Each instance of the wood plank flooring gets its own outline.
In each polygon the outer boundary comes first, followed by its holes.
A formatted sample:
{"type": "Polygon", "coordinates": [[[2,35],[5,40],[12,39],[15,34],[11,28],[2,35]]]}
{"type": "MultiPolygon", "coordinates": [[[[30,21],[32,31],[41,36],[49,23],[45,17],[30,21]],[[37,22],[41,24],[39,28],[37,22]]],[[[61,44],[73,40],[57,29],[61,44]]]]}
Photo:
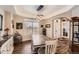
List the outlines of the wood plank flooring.
{"type": "Polygon", "coordinates": [[[13,54],[31,54],[31,41],[28,41],[24,42],[20,44],[15,45],[14,48],[13,54]]]}
{"type": "Polygon", "coordinates": [[[72,50],[72,54],[79,54],[79,44],[73,44],[71,50],[72,50]]]}
{"type": "MultiPolygon", "coordinates": [[[[27,42],[23,42],[22,44],[18,44],[14,46],[14,49],[13,54],[32,54],[31,49],[31,43],[33,42],[29,41],[25,41],[27,42]]],[[[75,45],[72,45],[71,50],[73,51],[69,54],[79,54],[79,44],[75,45]]]]}

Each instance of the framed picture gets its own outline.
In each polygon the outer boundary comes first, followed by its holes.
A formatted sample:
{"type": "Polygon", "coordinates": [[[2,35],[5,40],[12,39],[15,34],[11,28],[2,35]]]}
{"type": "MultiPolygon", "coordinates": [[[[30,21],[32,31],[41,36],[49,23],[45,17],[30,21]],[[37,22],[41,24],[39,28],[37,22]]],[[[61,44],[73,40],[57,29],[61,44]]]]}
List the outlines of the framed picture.
{"type": "Polygon", "coordinates": [[[45,27],[46,28],[50,28],[50,24],[46,24],[45,27]]]}
{"type": "Polygon", "coordinates": [[[23,23],[16,23],[16,29],[23,29],[23,23]]]}
{"type": "Polygon", "coordinates": [[[0,30],[2,30],[2,27],[3,17],[4,16],[0,15],[0,30]]]}

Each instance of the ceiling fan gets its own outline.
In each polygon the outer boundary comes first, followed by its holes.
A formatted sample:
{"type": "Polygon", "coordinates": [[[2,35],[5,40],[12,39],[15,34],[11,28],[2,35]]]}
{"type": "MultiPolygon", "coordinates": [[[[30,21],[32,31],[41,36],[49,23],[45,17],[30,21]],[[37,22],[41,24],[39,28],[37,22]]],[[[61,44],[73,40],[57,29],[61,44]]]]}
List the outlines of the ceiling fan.
{"type": "Polygon", "coordinates": [[[39,11],[45,6],[43,5],[39,5],[37,9],[37,11],[39,11]]]}

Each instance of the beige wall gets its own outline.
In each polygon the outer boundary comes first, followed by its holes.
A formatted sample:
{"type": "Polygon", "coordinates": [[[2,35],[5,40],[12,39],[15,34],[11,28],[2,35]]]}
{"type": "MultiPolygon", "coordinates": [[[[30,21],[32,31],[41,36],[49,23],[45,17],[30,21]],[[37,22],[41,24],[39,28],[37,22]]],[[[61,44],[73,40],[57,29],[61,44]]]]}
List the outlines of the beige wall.
{"type": "Polygon", "coordinates": [[[5,19],[4,24],[5,22],[4,27],[4,29],[9,28],[10,30],[9,29],[9,34],[13,34],[12,23],[12,14],[8,12],[5,11],[5,19]]]}
{"type": "Polygon", "coordinates": [[[69,11],[64,13],[56,16],[52,17],[51,18],[46,20],[40,21],[40,24],[46,25],[44,24],[50,24],[52,26],[49,28],[47,28],[47,36],[51,38],[55,37],[54,36],[54,29],[53,29],[54,27],[53,23],[56,18],[63,17],[71,17],[72,15],[72,11],[71,10],[69,11]]]}
{"type": "Polygon", "coordinates": [[[72,17],[75,16],[79,16],[79,5],[78,5],[73,8],[72,9],[72,17]]]}
{"type": "Polygon", "coordinates": [[[23,39],[22,41],[26,41],[31,39],[30,36],[27,35],[27,31],[23,25],[23,29],[16,29],[16,23],[23,23],[25,18],[24,18],[20,16],[14,16],[13,21],[14,19],[14,28],[13,33],[17,32],[16,31],[20,33],[22,35],[23,39]]]}
{"type": "Polygon", "coordinates": [[[3,15],[3,29],[1,35],[5,34],[4,33],[4,29],[6,28],[9,28],[10,29],[9,34],[12,34],[12,14],[3,10],[0,9],[0,14],[3,15]]]}

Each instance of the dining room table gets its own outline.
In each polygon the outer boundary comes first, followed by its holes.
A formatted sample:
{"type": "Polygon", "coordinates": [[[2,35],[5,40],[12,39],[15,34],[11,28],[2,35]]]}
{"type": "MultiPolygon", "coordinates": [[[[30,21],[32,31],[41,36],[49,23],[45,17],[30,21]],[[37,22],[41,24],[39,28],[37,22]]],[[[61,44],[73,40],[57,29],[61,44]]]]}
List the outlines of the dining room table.
{"type": "Polygon", "coordinates": [[[46,36],[38,34],[34,34],[32,37],[32,41],[33,45],[32,43],[33,52],[37,54],[45,54],[45,41],[47,41],[51,40],[49,41],[54,40],[58,40],[58,44],[56,50],[56,54],[69,54],[71,50],[70,49],[70,40],[69,39],[64,37],[54,38],[50,38],[46,36]]]}

